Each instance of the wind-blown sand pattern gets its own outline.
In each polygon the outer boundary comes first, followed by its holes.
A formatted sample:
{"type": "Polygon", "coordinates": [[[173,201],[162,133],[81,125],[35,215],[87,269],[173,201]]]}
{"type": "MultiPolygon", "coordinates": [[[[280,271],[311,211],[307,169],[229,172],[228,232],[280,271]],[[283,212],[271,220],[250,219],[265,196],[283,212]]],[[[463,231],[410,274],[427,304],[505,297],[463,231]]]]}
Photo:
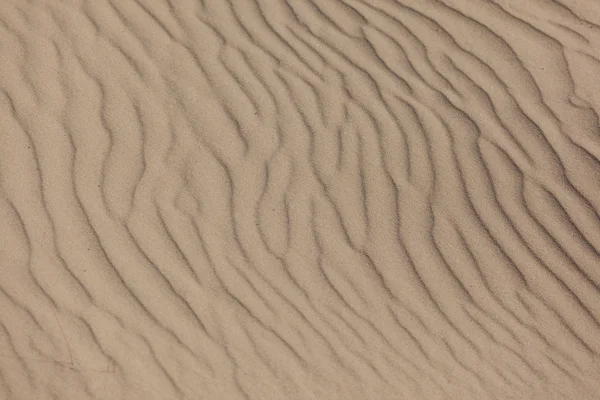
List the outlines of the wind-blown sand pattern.
{"type": "Polygon", "coordinates": [[[590,0],[4,0],[0,10],[0,400],[227,400],[600,399],[600,2],[590,0]]]}

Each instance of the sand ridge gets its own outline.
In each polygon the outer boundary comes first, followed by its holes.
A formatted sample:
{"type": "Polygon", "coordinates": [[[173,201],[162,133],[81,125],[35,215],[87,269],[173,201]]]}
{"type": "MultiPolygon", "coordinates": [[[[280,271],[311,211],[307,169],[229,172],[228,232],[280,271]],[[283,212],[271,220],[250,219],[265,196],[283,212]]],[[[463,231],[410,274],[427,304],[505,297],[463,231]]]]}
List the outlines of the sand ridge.
{"type": "Polygon", "coordinates": [[[230,400],[595,399],[600,398],[600,73],[600,7],[592,0],[324,0],[5,0],[0,5],[0,400],[168,400],[185,399],[230,400]]]}

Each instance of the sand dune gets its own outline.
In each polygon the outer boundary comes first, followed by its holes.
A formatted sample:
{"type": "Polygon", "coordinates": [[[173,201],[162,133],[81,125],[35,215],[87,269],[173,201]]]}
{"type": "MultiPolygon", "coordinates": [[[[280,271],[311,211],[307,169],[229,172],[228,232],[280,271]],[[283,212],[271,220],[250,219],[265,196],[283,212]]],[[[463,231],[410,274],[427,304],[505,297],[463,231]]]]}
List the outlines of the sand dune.
{"type": "Polygon", "coordinates": [[[0,2],[0,400],[318,400],[477,399],[588,400],[600,399],[600,5],[595,0],[8,0],[0,2]]]}

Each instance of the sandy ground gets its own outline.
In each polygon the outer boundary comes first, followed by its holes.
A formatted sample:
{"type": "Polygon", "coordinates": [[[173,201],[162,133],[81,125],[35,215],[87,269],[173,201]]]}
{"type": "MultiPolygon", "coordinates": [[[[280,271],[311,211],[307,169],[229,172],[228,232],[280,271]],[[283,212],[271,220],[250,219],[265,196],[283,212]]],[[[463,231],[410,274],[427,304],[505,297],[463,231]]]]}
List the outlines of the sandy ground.
{"type": "Polygon", "coordinates": [[[600,3],[595,0],[0,0],[0,400],[600,400],[600,3]]]}

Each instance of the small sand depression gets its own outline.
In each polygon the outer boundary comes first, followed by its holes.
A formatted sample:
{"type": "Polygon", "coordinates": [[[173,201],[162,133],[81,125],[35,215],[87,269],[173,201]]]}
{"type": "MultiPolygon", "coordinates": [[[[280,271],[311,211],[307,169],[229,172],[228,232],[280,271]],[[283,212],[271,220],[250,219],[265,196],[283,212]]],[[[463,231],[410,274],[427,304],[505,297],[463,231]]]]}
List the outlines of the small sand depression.
{"type": "Polygon", "coordinates": [[[0,400],[598,400],[600,393],[600,5],[594,0],[65,0],[5,0],[0,2],[0,400]]]}

